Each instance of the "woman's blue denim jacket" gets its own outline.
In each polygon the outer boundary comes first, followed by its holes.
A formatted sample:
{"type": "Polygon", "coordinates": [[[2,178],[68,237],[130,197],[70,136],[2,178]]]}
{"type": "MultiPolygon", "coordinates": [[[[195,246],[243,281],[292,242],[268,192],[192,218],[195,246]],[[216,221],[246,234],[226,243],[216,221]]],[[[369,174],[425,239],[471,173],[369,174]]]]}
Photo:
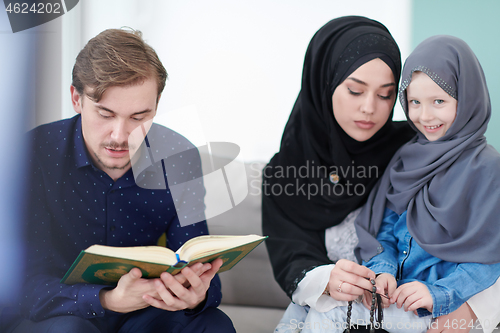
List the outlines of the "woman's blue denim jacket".
{"type": "MultiPolygon", "coordinates": [[[[429,290],[433,300],[433,310],[432,314],[434,318],[451,313],[458,308],[471,297],[494,284],[500,275],[500,264],[456,263],[444,261],[429,254],[421,248],[409,233],[406,223],[406,211],[400,215],[386,208],[382,224],[377,238],[385,250],[363,264],[376,273],[388,273],[394,276],[398,282],[398,286],[411,281],[419,281],[426,285],[429,290]]],[[[419,316],[430,315],[429,311],[425,309],[418,309],[419,316]]]]}

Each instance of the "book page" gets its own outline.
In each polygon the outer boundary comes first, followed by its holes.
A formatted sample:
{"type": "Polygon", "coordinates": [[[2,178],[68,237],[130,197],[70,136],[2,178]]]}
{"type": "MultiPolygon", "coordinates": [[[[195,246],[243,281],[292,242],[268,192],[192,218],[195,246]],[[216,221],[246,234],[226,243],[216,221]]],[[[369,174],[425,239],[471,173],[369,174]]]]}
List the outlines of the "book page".
{"type": "Polygon", "coordinates": [[[177,252],[182,260],[188,262],[196,259],[202,257],[225,250],[258,241],[265,237],[257,235],[235,236],[226,236],[208,235],[206,236],[200,236],[187,241],[177,252]]]}
{"type": "Polygon", "coordinates": [[[172,265],[176,264],[177,260],[174,252],[170,249],[158,246],[121,247],[116,247],[100,245],[94,245],[86,249],[85,252],[95,254],[119,258],[156,263],[167,265],[172,265]]]}

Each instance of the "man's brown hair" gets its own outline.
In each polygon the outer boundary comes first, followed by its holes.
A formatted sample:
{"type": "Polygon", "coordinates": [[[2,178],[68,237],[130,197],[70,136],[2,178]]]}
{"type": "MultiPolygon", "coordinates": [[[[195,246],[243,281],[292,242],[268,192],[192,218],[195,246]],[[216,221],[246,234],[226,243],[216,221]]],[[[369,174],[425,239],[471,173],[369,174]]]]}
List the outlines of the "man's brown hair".
{"type": "Polygon", "coordinates": [[[124,86],[142,83],[146,79],[150,78],[156,81],[159,96],[164,89],[167,73],[153,48],[144,42],[141,31],[132,30],[108,29],[90,40],[77,56],[72,75],[72,84],[80,95],[86,94],[92,101],[99,102],[107,88],[114,86],[124,86]]]}

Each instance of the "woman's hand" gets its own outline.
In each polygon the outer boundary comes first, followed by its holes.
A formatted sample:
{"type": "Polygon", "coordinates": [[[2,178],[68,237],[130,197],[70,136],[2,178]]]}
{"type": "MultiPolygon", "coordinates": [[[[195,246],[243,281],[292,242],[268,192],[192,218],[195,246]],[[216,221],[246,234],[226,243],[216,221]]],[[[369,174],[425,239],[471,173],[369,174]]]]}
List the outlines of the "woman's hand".
{"type": "Polygon", "coordinates": [[[341,301],[352,301],[356,299],[364,293],[365,289],[370,290],[372,289],[371,279],[375,279],[376,277],[375,273],[366,267],[345,259],[340,259],[335,265],[331,272],[327,290],[332,298],[341,301]]]}

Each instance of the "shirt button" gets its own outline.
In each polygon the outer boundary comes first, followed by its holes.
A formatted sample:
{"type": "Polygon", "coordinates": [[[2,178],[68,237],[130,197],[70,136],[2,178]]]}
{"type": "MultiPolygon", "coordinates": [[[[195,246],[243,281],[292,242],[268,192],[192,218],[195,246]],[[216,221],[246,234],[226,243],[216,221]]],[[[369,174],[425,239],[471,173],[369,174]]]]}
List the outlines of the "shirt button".
{"type": "Polygon", "coordinates": [[[111,226],[110,229],[110,231],[113,231],[117,228],[115,226],[111,226]]]}
{"type": "Polygon", "coordinates": [[[403,255],[404,253],[406,256],[407,252],[408,251],[403,251],[403,255]]]}

